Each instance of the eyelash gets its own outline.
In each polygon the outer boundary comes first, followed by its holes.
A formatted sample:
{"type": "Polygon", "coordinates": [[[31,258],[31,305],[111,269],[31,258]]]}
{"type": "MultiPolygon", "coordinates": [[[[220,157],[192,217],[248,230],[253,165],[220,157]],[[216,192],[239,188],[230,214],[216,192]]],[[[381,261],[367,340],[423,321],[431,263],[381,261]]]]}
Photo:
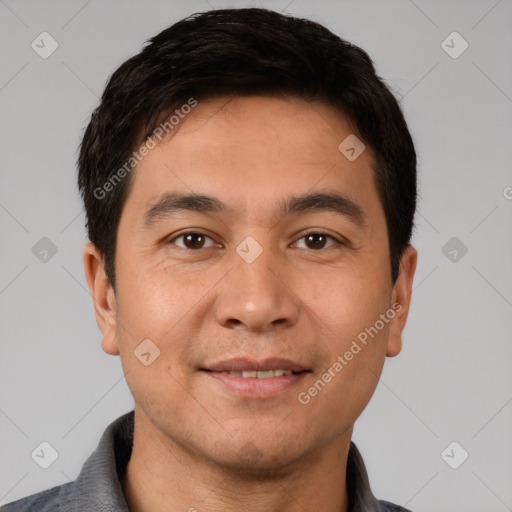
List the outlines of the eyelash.
{"type": "MultiPolygon", "coordinates": [[[[309,235],[316,234],[325,236],[330,239],[334,241],[333,245],[319,249],[311,249],[312,251],[319,252],[337,246],[343,246],[346,244],[332,235],[321,230],[315,230],[300,235],[297,241],[301,240],[309,235]]],[[[186,236],[192,234],[199,235],[203,236],[212,240],[209,236],[204,233],[200,232],[192,231],[188,231],[179,234],[170,239],[166,241],[166,245],[175,245],[173,242],[178,239],[186,236]]],[[[189,249],[191,248],[176,246],[182,249],[196,252],[202,249],[208,249],[212,247],[210,247],[195,249],[189,249]]]]}

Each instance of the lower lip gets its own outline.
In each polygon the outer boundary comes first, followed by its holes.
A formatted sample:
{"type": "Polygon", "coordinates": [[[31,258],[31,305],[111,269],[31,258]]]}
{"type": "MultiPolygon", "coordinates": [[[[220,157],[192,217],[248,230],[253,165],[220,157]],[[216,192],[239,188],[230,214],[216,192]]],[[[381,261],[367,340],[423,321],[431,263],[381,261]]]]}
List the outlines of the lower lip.
{"type": "Polygon", "coordinates": [[[252,398],[267,398],[289,389],[297,385],[309,372],[305,372],[277,377],[272,377],[264,379],[256,378],[244,378],[218,372],[212,372],[202,371],[208,376],[221,382],[227,387],[238,394],[245,397],[252,398]]]}

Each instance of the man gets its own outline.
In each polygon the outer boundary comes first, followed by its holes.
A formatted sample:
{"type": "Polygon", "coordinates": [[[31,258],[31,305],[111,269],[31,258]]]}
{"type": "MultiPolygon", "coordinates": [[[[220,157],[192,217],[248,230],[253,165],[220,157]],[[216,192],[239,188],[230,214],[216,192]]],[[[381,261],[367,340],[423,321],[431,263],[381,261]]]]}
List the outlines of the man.
{"type": "Polygon", "coordinates": [[[134,512],[219,511],[353,512],[406,510],[373,497],[362,459],[351,439],[354,424],[374,393],[386,357],[398,355],[409,308],[418,252],[410,244],[416,201],[416,156],[412,140],[397,102],[376,74],[369,55],[313,22],[261,9],[226,9],[194,15],[166,29],[113,74],[85,132],[79,158],[79,186],[85,203],[89,241],[84,250],[84,265],[105,353],[119,355],[136,408],[108,426],[96,451],[87,459],[77,480],[4,506],[2,511],[130,511],[134,512]]]}

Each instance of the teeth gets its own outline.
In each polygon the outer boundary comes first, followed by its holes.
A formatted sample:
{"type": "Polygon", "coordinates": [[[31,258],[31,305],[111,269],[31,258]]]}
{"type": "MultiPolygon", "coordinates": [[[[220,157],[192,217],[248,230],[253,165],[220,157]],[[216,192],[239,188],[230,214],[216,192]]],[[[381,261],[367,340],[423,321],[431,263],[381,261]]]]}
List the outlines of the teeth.
{"type": "Polygon", "coordinates": [[[245,378],[258,378],[262,379],[275,377],[279,377],[287,375],[292,375],[293,371],[281,369],[275,369],[277,370],[255,371],[223,371],[222,374],[245,378]]]}

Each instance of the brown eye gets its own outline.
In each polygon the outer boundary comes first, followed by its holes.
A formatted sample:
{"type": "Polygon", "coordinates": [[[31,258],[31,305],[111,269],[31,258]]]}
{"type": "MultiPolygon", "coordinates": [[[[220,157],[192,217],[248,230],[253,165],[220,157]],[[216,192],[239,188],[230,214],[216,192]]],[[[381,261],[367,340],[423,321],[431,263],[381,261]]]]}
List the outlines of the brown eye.
{"type": "Polygon", "coordinates": [[[313,249],[324,248],[327,239],[326,235],[320,234],[310,234],[305,237],[306,243],[309,247],[313,249]]]}
{"type": "Polygon", "coordinates": [[[208,236],[201,233],[193,232],[189,232],[187,233],[183,233],[179,235],[171,240],[169,242],[185,249],[190,249],[192,250],[205,248],[205,244],[207,240],[212,240],[208,236]],[[183,240],[183,245],[174,242],[181,239],[183,240]]]}
{"type": "Polygon", "coordinates": [[[344,245],[332,236],[325,233],[319,232],[312,232],[301,237],[299,240],[304,240],[307,249],[319,250],[328,248],[334,245],[344,245]],[[329,239],[333,242],[329,245],[326,245],[329,239]]]}

